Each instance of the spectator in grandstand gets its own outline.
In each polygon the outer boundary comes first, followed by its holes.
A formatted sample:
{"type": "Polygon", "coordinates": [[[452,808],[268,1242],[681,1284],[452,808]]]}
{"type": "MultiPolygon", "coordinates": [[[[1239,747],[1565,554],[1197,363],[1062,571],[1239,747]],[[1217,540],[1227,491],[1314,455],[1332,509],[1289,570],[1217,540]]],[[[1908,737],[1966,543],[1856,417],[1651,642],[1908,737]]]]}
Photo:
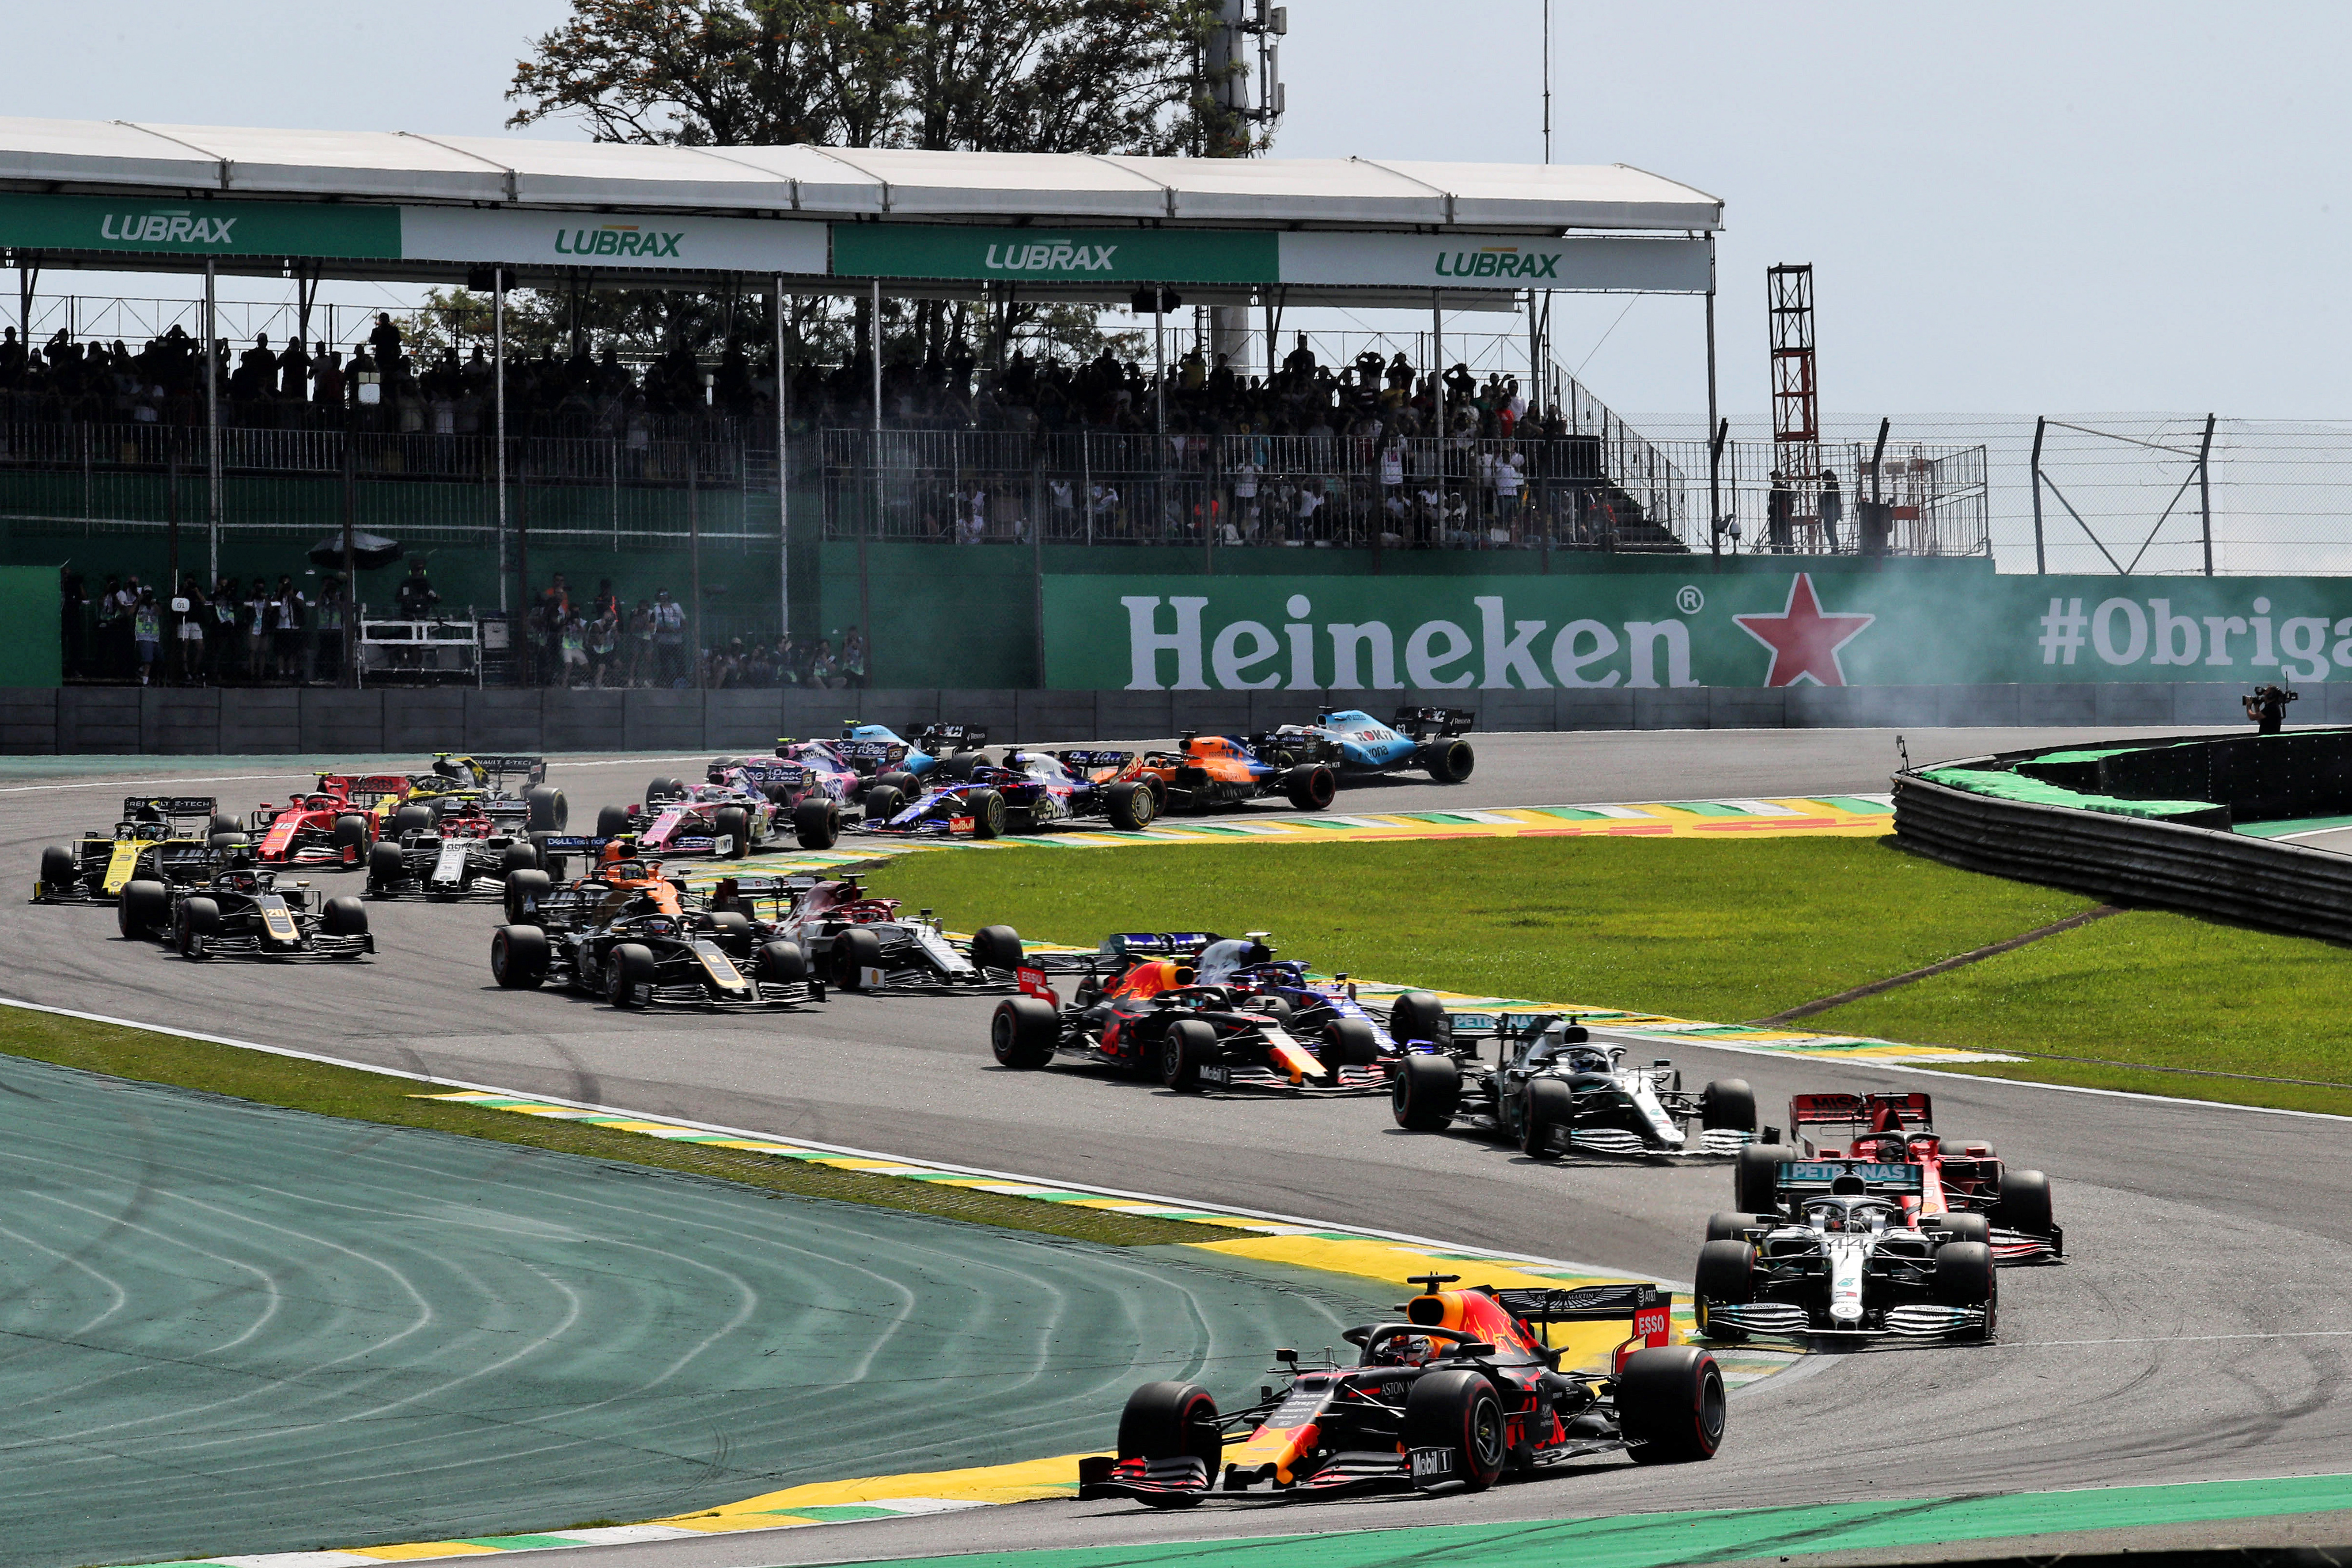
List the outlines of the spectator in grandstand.
{"type": "Polygon", "coordinates": [[[373,367],[381,371],[389,378],[399,367],[402,360],[403,339],[399,329],[388,312],[380,312],[377,321],[367,340],[369,348],[373,353],[373,367]]]}
{"type": "Polygon", "coordinates": [[[210,617],[210,607],[194,574],[183,574],[177,595],[184,609],[176,609],[177,679],[184,684],[201,686],[206,684],[206,624],[210,617]]]}
{"type": "Polygon", "coordinates": [[[311,363],[301,338],[298,336],[291,340],[278,359],[278,366],[279,381],[278,391],[281,399],[296,405],[309,401],[311,363]]]}
{"type": "Polygon", "coordinates": [[[656,662],[653,681],[657,688],[668,689],[684,685],[688,674],[685,643],[686,615],[666,588],[658,590],[652,614],[653,641],[656,662]]]}
{"type": "Polygon", "coordinates": [[[614,663],[621,637],[621,626],[616,608],[608,595],[600,595],[603,603],[594,621],[589,625],[585,637],[585,647],[590,666],[592,685],[602,689],[613,684],[615,678],[614,663]]]}
{"type": "Polygon", "coordinates": [[[313,384],[314,406],[341,414],[346,405],[346,379],[338,351],[323,346],[316,359],[313,384]]]}
{"type": "Polygon", "coordinates": [[[1793,509],[1795,497],[1783,472],[1775,469],[1769,476],[1770,481],[1767,498],[1767,547],[1773,553],[1788,553],[1793,549],[1793,509]]]}
{"type": "Polygon", "coordinates": [[[627,631],[627,664],[625,684],[631,687],[644,687],[651,685],[656,667],[654,650],[655,628],[653,605],[642,597],[629,617],[627,631]]]}
{"type": "Polygon", "coordinates": [[[587,646],[587,626],[577,612],[563,612],[557,636],[562,663],[561,683],[568,688],[577,688],[592,679],[587,646]]]}
{"type": "Polygon", "coordinates": [[[820,639],[810,663],[806,683],[812,687],[823,689],[838,689],[845,685],[829,639],[820,639]]]}
{"type": "Polygon", "coordinates": [[[843,643],[840,668],[844,686],[861,689],[867,685],[867,644],[858,626],[854,624],[847,628],[843,643]]]}
{"type": "Polygon", "coordinates": [[[239,626],[243,637],[244,674],[249,683],[259,684],[266,679],[269,668],[270,648],[268,637],[272,616],[272,597],[267,577],[257,575],[240,603],[239,626]]]}
{"type": "Polygon", "coordinates": [[[1843,512],[1843,499],[1838,477],[1834,469],[1823,468],[1820,478],[1819,511],[1828,550],[1832,552],[1839,549],[1838,536],[1843,512]]]}
{"type": "Polygon", "coordinates": [[[425,561],[418,559],[412,562],[408,574],[397,589],[396,599],[401,617],[412,620],[421,620],[430,616],[440,597],[430,583],[425,561]]]}
{"type": "Polygon", "coordinates": [[[140,686],[150,684],[162,639],[162,615],[152,588],[142,588],[133,605],[131,618],[140,686]]]}
{"type": "Polygon", "coordinates": [[[26,374],[26,345],[19,341],[16,327],[7,327],[0,337],[0,390],[15,390],[22,382],[26,374]]]}
{"type": "Polygon", "coordinates": [[[211,611],[208,632],[211,668],[215,679],[226,686],[236,673],[242,648],[238,641],[243,597],[233,576],[225,575],[217,578],[210,598],[211,611]]]}
{"type": "Polygon", "coordinates": [[[340,576],[329,576],[322,584],[311,631],[313,679],[322,684],[340,685],[342,679],[346,636],[346,617],[349,608],[343,594],[343,582],[340,576]]]}
{"type": "Polygon", "coordinates": [[[306,596],[299,591],[289,575],[282,575],[270,601],[269,626],[277,678],[282,682],[299,682],[304,679],[304,643],[310,606],[306,596]]]}

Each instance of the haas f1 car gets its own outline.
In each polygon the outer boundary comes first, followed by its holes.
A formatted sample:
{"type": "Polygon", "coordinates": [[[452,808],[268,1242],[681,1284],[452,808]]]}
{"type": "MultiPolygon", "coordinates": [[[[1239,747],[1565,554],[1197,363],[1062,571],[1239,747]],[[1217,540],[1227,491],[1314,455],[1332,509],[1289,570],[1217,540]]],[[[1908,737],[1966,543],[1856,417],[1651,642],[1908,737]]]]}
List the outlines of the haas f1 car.
{"type": "Polygon", "coordinates": [[[1263,738],[1264,747],[1286,751],[1301,762],[1322,761],[1333,766],[1343,784],[1414,769],[1424,770],[1436,783],[1457,784],[1468,780],[1475,763],[1470,742],[1460,738],[1475,723],[1475,712],[1450,709],[1410,708],[1400,710],[1392,721],[1385,726],[1362,710],[1330,710],[1318,713],[1311,725],[1284,725],[1263,738]]]}
{"type": "Polygon", "coordinates": [[[1858,1159],[1915,1166],[1920,1174],[1917,1191],[1905,1205],[1918,1216],[1979,1216],[1994,1256],[2000,1263],[2057,1261],[2063,1258],[2063,1230],[2054,1222],[2050,1179],[2040,1171],[2009,1169],[1987,1142],[1945,1137],[1934,1131],[1931,1096],[1922,1090],[1906,1093],[1811,1094],[1791,1097],[1790,1117],[1794,1151],[1743,1150],[1735,1174],[1735,1202],[1742,1211],[1769,1210],[1779,1192],[1779,1162],[1791,1157],[1858,1159]]]}
{"type": "Polygon", "coordinates": [[[810,970],[843,991],[908,991],[936,994],[982,994],[1013,991],[1020,957],[1019,942],[1004,927],[985,930],[966,944],[947,936],[930,910],[906,915],[898,900],[874,898],[855,875],[832,880],[803,876],[787,878],[723,878],[711,891],[711,908],[747,916],[762,940],[793,942],[806,957],[810,970]]]}
{"type": "Polygon", "coordinates": [[[134,879],[165,884],[208,879],[215,866],[215,831],[227,834],[223,842],[242,841],[241,830],[232,818],[218,817],[215,798],[153,795],[125,798],[120,820],[110,832],[89,832],[74,846],[45,847],[33,897],[35,902],[99,902],[117,900],[134,879]]]}
{"type": "Polygon", "coordinates": [[[1392,1113],[1397,1125],[1420,1131],[1460,1125],[1515,1142],[1529,1157],[1545,1161],[1571,1151],[1643,1157],[1736,1156],[1758,1137],[1754,1091],[1742,1079],[1713,1080],[1696,1094],[1682,1089],[1679,1073],[1666,1060],[1629,1067],[1622,1048],[1595,1046],[1585,1028],[1558,1015],[1451,1015],[1410,995],[1398,999],[1390,1032],[1408,1043],[1392,1089],[1392,1113]],[[1499,1061],[1490,1068],[1479,1058],[1477,1040],[1488,1035],[1497,1039],[1499,1061]]]}
{"type": "Polygon", "coordinates": [[[1698,1324],[1709,1339],[1733,1343],[1757,1335],[1796,1340],[1939,1339],[1988,1342],[1997,1330],[1998,1277],[1983,1216],[1969,1214],[1922,1215],[1919,1210],[1923,1172],[1918,1164],[1824,1159],[1781,1162],[1776,1167],[1774,1203],[1764,1212],[1713,1215],[1696,1272],[1698,1324]]]}
{"type": "Polygon", "coordinates": [[[1645,1282],[1564,1289],[1450,1289],[1457,1276],[1424,1275],[1397,1320],[1349,1329],[1343,1337],[1360,1351],[1354,1365],[1302,1366],[1295,1351],[1276,1350],[1275,1373],[1290,1379],[1286,1388],[1262,1387],[1256,1403],[1223,1414],[1206,1389],[1177,1380],[1146,1384],[1131,1394],[1120,1417],[1117,1455],[1080,1460],[1080,1498],[1123,1497],[1160,1508],[1193,1507],[1214,1490],[1315,1498],[1350,1491],[1483,1490],[1511,1471],[1525,1474],[1580,1457],[1622,1451],[1641,1464],[1707,1460],[1723,1438],[1727,1408],[1721,1373],[1706,1349],[1671,1343],[1670,1295],[1645,1282]],[[1632,1331],[1597,1370],[1564,1368],[1568,1354],[1548,1343],[1554,1324],[1625,1322],[1632,1331]]]}
{"type": "Polygon", "coordinates": [[[326,959],[353,961],[375,951],[365,909],[355,897],[333,897],[314,907],[307,886],[280,887],[276,872],[254,865],[249,846],[220,851],[213,875],[194,884],[174,884],[136,879],[125,886],[118,906],[119,929],[125,939],[152,938],[163,941],[186,958],[244,957],[268,960],[326,959]]]}

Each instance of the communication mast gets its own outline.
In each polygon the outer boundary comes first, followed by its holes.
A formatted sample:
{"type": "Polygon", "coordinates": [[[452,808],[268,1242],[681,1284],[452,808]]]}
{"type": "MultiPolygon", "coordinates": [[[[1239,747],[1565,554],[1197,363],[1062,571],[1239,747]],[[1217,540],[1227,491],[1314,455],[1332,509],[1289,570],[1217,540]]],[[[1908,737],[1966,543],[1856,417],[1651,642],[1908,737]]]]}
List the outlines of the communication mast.
{"type": "MultiPolygon", "coordinates": [[[[1219,110],[1205,152],[1211,157],[1246,157],[1254,151],[1260,126],[1269,132],[1284,112],[1287,94],[1279,76],[1279,40],[1287,32],[1287,6],[1271,5],[1265,0],[1219,0],[1218,17],[1206,40],[1204,69],[1210,97],[1219,110]]],[[[1248,309],[1244,304],[1208,307],[1212,355],[1223,353],[1238,368],[1249,351],[1248,309]]],[[[1274,371],[1275,347],[1269,324],[1266,370],[1269,377],[1274,371]]]]}
{"type": "Polygon", "coordinates": [[[1781,264],[1768,268],[1768,302],[1775,468],[1797,496],[1793,512],[1808,521],[1818,515],[1817,491],[1821,465],[1813,310],[1813,270],[1811,264],[1781,264]]]}

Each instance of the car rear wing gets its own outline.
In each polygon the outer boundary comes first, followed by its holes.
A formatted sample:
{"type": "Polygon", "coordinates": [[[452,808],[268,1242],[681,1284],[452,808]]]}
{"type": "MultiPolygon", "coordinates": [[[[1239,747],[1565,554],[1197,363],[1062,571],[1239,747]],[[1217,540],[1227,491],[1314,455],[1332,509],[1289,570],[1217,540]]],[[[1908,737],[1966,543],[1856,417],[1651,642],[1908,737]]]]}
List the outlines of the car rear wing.
{"type": "Polygon", "coordinates": [[[1066,769],[1082,775],[1102,770],[1118,770],[1126,767],[1135,760],[1137,753],[1126,751],[1110,750],[1071,749],[1044,753],[1055,758],[1066,769]]]}
{"type": "Polygon", "coordinates": [[[985,727],[950,723],[934,723],[918,730],[911,738],[911,744],[932,755],[940,755],[943,745],[950,752],[979,749],[987,743],[989,731],[985,727]]]}
{"type": "Polygon", "coordinates": [[[803,787],[814,782],[815,774],[806,766],[791,763],[746,762],[722,759],[711,762],[706,773],[707,783],[725,784],[732,774],[740,773],[748,784],[755,788],[772,786],[803,787]]]}
{"type": "Polygon", "coordinates": [[[1776,1170],[1775,1190],[1782,1198],[1801,1200],[1804,1196],[1836,1193],[1879,1196],[1918,1196],[1925,1189],[1922,1167],[1909,1163],[1886,1163],[1851,1160],[1800,1160],[1780,1162],[1776,1170]]]}
{"type": "Polygon", "coordinates": [[[339,794],[357,807],[370,807],[386,799],[396,799],[405,796],[414,785],[414,780],[404,774],[354,775],[322,773],[317,774],[317,786],[320,791],[339,794]]]}
{"type": "Polygon", "coordinates": [[[158,795],[134,796],[124,798],[121,821],[137,821],[144,816],[149,819],[159,817],[169,823],[201,817],[207,819],[217,811],[217,798],[158,795]]]}
{"type": "Polygon", "coordinates": [[[1549,1324],[1624,1321],[1632,1332],[1612,1352],[1611,1371],[1621,1371],[1625,1359],[1640,1349],[1664,1346],[1673,1343],[1672,1293],[1649,1281],[1624,1281],[1566,1289],[1506,1289],[1494,1291],[1496,1301],[1522,1321],[1537,1329],[1540,1338],[1549,1324]]]}
{"type": "Polygon", "coordinates": [[[1451,738],[1469,731],[1475,726],[1476,711],[1446,708],[1406,708],[1398,709],[1390,727],[1417,742],[1436,738],[1451,738]]]}
{"type": "Polygon", "coordinates": [[[1105,938],[1097,951],[1102,954],[1150,959],[1193,956],[1221,938],[1213,932],[1191,931],[1157,933],[1144,932],[1115,933],[1105,938]]]}
{"type": "Polygon", "coordinates": [[[535,785],[544,781],[547,766],[544,757],[534,755],[476,754],[468,758],[458,758],[461,762],[469,761],[483,773],[501,782],[508,777],[522,777],[528,784],[535,785]]]}
{"type": "Polygon", "coordinates": [[[1809,1129],[1835,1128],[1845,1131],[1847,1138],[1874,1132],[1908,1132],[1932,1130],[1932,1098],[1925,1091],[1904,1092],[1797,1094],[1790,1101],[1790,1139],[1809,1150],[1814,1145],[1809,1129]]]}
{"type": "MultiPolygon", "coordinates": [[[[1454,1040],[1470,1042],[1469,1055],[1476,1057],[1476,1041],[1493,1037],[1505,1044],[1539,1037],[1555,1023],[1561,1023],[1566,1016],[1555,1013],[1465,1011],[1448,1014],[1448,1033],[1454,1040]]],[[[1583,1026],[1569,1020],[1563,1029],[1563,1044],[1587,1044],[1591,1034],[1583,1026]]]]}
{"type": "Polygon", "coordinates": [[[831,742],[837,754],[853,767],[877,770],[896,765],[904,760],[909,749],[905,743],[875,740],[844,740],[831,742]]]}

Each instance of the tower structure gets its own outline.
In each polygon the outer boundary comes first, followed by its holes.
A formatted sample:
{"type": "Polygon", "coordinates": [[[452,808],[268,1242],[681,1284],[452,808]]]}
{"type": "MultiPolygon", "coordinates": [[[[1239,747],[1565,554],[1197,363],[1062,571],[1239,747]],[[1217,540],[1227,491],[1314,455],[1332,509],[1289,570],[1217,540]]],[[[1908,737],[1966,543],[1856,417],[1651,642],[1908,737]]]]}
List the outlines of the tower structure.
{"type": "Polygon", "coordinates": [[[1817,520],[1821,463],[1813,309],[1813,270],[1811,264],[1780,264],[1768,268],[1768,307],[1775,468],[1796,495],[1793,511],[1800,526],[1810,529],[1817,520]]]}
{"type": "MultiPolygon", "coordinates": [[[[1218,16],[1205,40],[1203,71],[1211,99],[1217,110],[1204,154],[1213,157],[1248,156],[1283,115],[1287,93],[1279,77],[1279,40],[1287,31],[1286,6],[1272,5],[1265,0],[1219,0],[1218,16]]],[[[1238,368],[1247,357],[1249,336],[1247,306],[1222,305],[1208,308],[1212,361],[1223,353],[1238,368]]],[[[1268,327],[1266,374],[1275,371],[1273,332],[1268,327]]]]}

